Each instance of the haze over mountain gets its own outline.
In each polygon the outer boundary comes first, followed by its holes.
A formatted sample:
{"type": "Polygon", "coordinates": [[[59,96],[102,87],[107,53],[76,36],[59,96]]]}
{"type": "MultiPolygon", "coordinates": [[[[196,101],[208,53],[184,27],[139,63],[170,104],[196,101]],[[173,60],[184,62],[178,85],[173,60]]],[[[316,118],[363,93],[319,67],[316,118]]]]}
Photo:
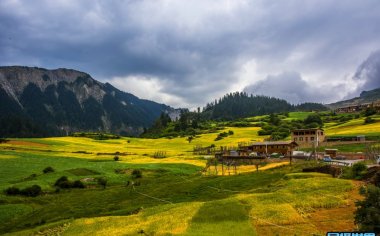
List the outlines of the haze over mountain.
{"type": "Polygon", "coordinates": [[[375,101],[380,100],[380,88],[377,88],[377,89],[366,91],[361,92],[360,95],[361,96],[356,97],[346,100],[341,101],[334,103],[328,104],[327,106],[333,109],[340,107],[348,106],[352,105],[356,105],[366,103],[370,103],[375,101]]]}
{"type": "Polygon", "coordinates": [[[108,83],[102,83],[93,79],[89,74],[69,69],[48,70],[41,68],[13,66],[9,67],[0,67],[0,136],[25,136],[64,135],[70,132],[79,131],[93,131],[112,132],[122,134],[137,134],[145,127],[149,127],[161,113],[174,110],[168,106],[139,98],[131,94],[120,91],[108,83]]]}

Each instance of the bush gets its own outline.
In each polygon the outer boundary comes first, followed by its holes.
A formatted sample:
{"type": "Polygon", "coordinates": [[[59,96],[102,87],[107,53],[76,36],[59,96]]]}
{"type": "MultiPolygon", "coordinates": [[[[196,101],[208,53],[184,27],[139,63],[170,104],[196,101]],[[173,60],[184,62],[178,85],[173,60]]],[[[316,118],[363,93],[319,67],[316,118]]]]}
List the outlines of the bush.
{"type": "Polygon", "coordinates": [[[270,135],[272,134],[272,130],[259,130],[258,133],[259,136],[270,135]]]}
{"type": "Polygon", "coordinates": [[[20,195],[32,197],[35,197],[41,194],[42,193],[42,189],[41,188],[39,185],[32,185],[34,186],[27,187],[21,190],[18,188],[13,186],[8,188],[3,192],[8,195],[20,195]]]}
{"type": "Polygon", "coordinates": [[[373,123],[377,120],[374,120],[374,119],[370,117],[366,117],[364,121],[364,124],[368,124],[373,123]]]}
{"type": "Polygon", "coordinates": [[[365,173],[367,169],[367,166],[362,162],[358,162],[354,164],[351,169],[352,173],[352,177],[356,179],[361,179],[362,177],[365,173]]]}
{"type": "Polygon", "coordinates": [[[369,116],[373,115],[377,113],[376,109],[372,108],[367,108],[364,112],[364,116],[368,117],[369,116]]]}
{"type": "Polygon", "coordinates": [[[38,185],[34,185],[30,187],[28,187],[20,191],[20,194],[26,196],[35,197],[41,194],[42,192],[42,190],[40,186],[38,185]]]}
{"type": "Polygon", "coordinates": [[[13,187],[10,187],[4,190],[5,194],[8,195],[16,195],[20,194],[20,189],[16,187],[12,186],[13,187]]]}
{"type": "Polygon", "coordinates": [[[84,183],[79,180],[77,180],[72,183],[72,188],[85,188],[85,187],[84,183]]]}
{"type": "Polygon", "coordinates": [[[309,127],[312,128],[317,127],[321,127],[323,126],[323,122],[321,118],[318,114],[313,113],[313,114],[308,115],[304,120],[304,124],[309,127]]]}
{"type": "Polygon", "coordinates": [[[114,161],[119,161],[119,156],[114,156],[113,160],[114,158],[114,161]]]}
{"type": "Polygon", "coordinates": [[[50,167],[46,167],[43,171],[43,173],[46,173],[44,174],[49,173],[56,171],[52,168],[52,167],[48,166],[50,167]]]}
{"type": "Polygon", "coordinates": [[[355,223],[359,224],[360,230],[370,232],[375,232],[376,234],[380,233],[380,188],[370,185],[367,190],[364,194],[366,198],[362,201],[356,202],[357,209],[355,213],[355,223]]]}
{"type": "Polygon", "coordinates": [[[132,178],[142,178],[142,171],[138,169],[134,169],[132,172],[132,178]]]}
{"type": "Polygon", "coordinates": [[[72,187],[72,183],[70,182],[66,176],[64,176],[60,177],[55,183],[54,186],[56,186],[62,188],[70,188],[72,187]]]}
{"type": "Polygon", "coordinates": [[[102,177],[100,178],[98,178],[97,181],[98,184],[104,188],[102,189],[105,189],[107,185],[107,179],[106,179],[102,177]]]}
{"type": "Polygon", "coordinates": [[[380,188],[380,171],[378,171],[375,175],[374,180],[374,184],[378,187],[380,188]]]}

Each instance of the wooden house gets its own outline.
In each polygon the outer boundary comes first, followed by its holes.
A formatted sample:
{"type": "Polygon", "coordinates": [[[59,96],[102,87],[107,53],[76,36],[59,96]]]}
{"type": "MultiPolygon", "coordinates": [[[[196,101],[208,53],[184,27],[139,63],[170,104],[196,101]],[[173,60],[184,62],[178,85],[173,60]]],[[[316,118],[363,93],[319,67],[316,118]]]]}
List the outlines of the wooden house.
{"type": "Polygon", "coordinates": [[[259,155],[264,156],[268,156],[274,153],[278,153],[283,155],[286,156],[290,156],[295,147],[299,146],[296,142],[290,141],[276,141],[268,142],[270,141],[266,142],[259,142],[253,143],[245,148],[248,150],[246,151],[251,152],[255,152],[259,155]]]}

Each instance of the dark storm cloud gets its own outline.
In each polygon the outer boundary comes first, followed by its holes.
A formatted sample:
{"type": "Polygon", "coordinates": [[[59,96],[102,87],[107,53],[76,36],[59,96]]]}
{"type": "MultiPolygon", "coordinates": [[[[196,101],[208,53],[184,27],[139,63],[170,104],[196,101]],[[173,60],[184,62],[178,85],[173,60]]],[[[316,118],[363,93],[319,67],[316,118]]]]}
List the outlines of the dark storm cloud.
{"type": "Polygon", "coordinates": [[[354,76],[354,80],[360,81],[363,84],[359,87],[361,91],[366,90],[370,90],[376,88],[380,88],[380,51],[375,51],[377,52],[372,53],[359,67],[354,76]]]}
{"type": "MultiPolygon", "coordinates": [[[[380,23],[380,1],[374,0],[343,2],[321,1],[260,1],[232,0],[214,1],[209,0],[179,1],[162,0],[152,1],[147,0],[139,1],[100,1],[90,0],[76,1],[62,0],[52,1],[2,0],[0,4],[0,29],[3,35],[0,39],[0,65],[27,65],[51,68],[68,67],[88,72],[97,79],[113,82],[123,89],[133,93],[143,84],[152,88],[149,93],[137,93],[138,96],[155,99],[172,104],[192,107],[202,105],[227,92],[238,90],[253,84],[264,78],[272,79],[274,74],[280,79],[290,76],[282,71],[298,71],[293,75],[295,86],[313,87],[317,82],[332,83],[334,88],[355,71],[355,69],[371,52],[380,48],[380,23]]],[[[326,101],[342,97],[350,92],[350,86],[342,86],[347,90],[325,95],[319,94],[326,101]]],[[[296,102],[309,99],[308,94],[299,93],[293,96],[296,102]]],[[[363,80],[350,79],[350,83],[355,84],[363,80]]],[[[272,93],[274,97],[281,95],[272,93]]],[[[368,87],[377,85],[372,83],[368,87]]]]}
{"type": "Polygon", "coordinates": [[[269,75],[267,78],[252,85],[247,86],[244,91],[251,94],[268,96],[281,98],[286,100],[293,104],[299,104],[305,102],[312,102],[325,103],[329,98],[334,97],[333,93],[338,87],[342,88],[342,85],[325,87],[324,89],[318,89],[304,81],[299,73],[295,72],[284,72],[277,75],[269,75]]]}

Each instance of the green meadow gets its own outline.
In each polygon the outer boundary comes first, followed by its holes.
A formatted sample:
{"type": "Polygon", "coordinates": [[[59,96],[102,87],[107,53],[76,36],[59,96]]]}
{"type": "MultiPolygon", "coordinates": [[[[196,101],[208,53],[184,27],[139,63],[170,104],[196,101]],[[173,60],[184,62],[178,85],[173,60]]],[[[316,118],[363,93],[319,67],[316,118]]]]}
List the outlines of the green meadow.
{"type": "MultiPolygon", "coordinates": [[[[262,166],[257,172],[254,166],[238,167],[238,174],[223,176],[202,172],[207,161],[203,155],[194,155],[192,151],[195,145],[237,146],[239,142],[261,141],[267,136],[258,136],[259,127],[225,127],[225,131],[232,130],[234,134],[215,142],[218,133],[210,133],[197,136],[190,142],[185,137],[152,139],[126,138],[107,140],[97,140],[81,137],[71,137],[24,139],[13,139],[0,145],[0,234],[11,235],[314,235],[325,235],[326,231],[355,230],[353,213],[355,209],[354,201],[358,199],[358,183],[351,180],[337,179],[325,174],[313,173],[302,173],[302,168],[319,165],[319,163],[297,160],[291,164],[262,166]],[[36,197],[8,196],[3,191],[12,186],[22,189],[36,184],[42,187],[43,194],[36,197]],[[58,191],[54,185],[55,181],[62,176],[67,176],[70,181],[80,180],[88,186],[83,189],[62,189],[58,191]],[[96,183],[97,178],[107,179],[106,189],[96,183]],[[140,170],[143,178],[135,178],[132,174],[134,170],[140,170]],[[154,158],[156,152],[165,152],[165,158],[154,158]],[[43,173],[44,168],[51,166],[55,172],[43,173]],[[119,157],[118,161],[113,160],[115,156],[119,157]]],[[[367,128],[359,118],[350,121],[345,125],[329,125],[326,129],[327,134],[364,134],[380,128],[379,123],[368,124],[373,128],[367,128]]],[[[291,112],[288,119],[303,119],[307,114],[291,112]]]]}

